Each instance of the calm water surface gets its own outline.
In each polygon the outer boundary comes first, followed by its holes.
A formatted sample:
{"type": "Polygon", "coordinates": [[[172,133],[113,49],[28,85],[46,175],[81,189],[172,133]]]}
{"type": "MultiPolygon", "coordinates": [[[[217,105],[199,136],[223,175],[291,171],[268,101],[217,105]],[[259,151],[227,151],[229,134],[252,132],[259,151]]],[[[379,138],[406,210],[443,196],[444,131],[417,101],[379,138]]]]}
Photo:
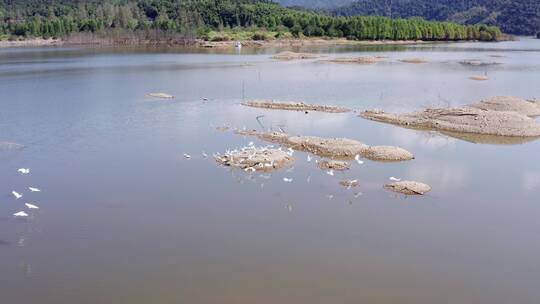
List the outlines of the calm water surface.
{"type": "Polygon", "coordinates": [[[418,110],[430,106],[461,105],[494,95],[514,95],[529,98],[540,97],[540,40],[524,39],[518,42],[445,44],[382,48],[322,47],[303,50],[334,56],[385,55],[388,60],[372,65],[352,65],[307,61],[276,62],[270,58],[275,49],[231,51],[48,49],[0,49],[0,141],[23,143],[24,149],[0,149],[0,302],[9,304],[52,303],[411,303],[540,304],[540,161],[540,140],[516,145],[495,145],[472,143],[433,133],[409,130],[364,120],[352,113],[340,114],[285,112],[241,107],[242,98],[296,100],[345,106],[360,110],[376,108],[392,111],[418,110]],[[353,138],[369,144],[399,145],[415,153],[415,161],[390,164],[367,161],[333,177],[306,161],[305,153],[296,153],[295,167],[264,176],[218,167],[213,160],[202,158],[203,151],[210,154],[258,141],[215,129],[220,126],[262,129],[256,117],[260,115],[263,128],[281,129],[294,134],[353,138]],[[425,197],[403,197],[381,189],[390,176],[422,181],[434,187],[425,197]],[[11,214],[24,209],[25,201],[42,207],[25,220],[15,219],[11,214]],[[471,67],[457,63],[467,58],[504,63],[486,67],[471,67]],[[145,98],[146,93],[162,91],[177,96],[172,102],[145,98]],[[343,178],[357,178],[362,186],[349,191],[337,184],[343,178]],[[399,58],[424,57],[430,63],[418,65],[401,63],[399,58]],[[467,77],[487,73],[491,80],[477,83],[467,77]],[[31,175],[19,175],[16,169],[30,167],[31,175]],[[42,193],[29,193],[27,186],[41,187],[42,193]],[[13,189],[25,195],[17,201],[12,197],[13,189]],[[294,178],[292,183],[283,183],[282,177],[294,178]]]}

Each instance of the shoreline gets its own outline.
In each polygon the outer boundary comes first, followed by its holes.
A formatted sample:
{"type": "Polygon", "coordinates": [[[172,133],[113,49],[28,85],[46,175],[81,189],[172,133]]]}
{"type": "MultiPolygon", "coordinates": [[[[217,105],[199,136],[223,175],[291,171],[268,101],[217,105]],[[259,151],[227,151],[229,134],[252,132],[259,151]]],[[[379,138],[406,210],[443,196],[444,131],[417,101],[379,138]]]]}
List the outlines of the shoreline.
{"type": "MultiPolygon", "coordinates": [[[[239,41],[243,47],[253,48],[276,47],[292,47],[315,46],[347,45],[372,46],[395,45],[412,45],[417,44],[430,43],[429,41],[415,40],[380,40],[376,41],[364,40],[348,40],[344,38],[334,38],[330,39],[320,38],[304,38],[300,39],[280,39],[260,41],[252,40],[239,41]]],[[[196,46],[203,48],[234,48],[237,41],[225,41],[215,42],[200,40],[198,40],[196,46]]]]}
{"type": "Polygon", "coordinates": [[[348,40],[344,38],[313,38],[291,39],[256,40],[224,41],[208,41],[200,39],[190,39],[136,40],[114,40],[110,38],[96,39],[50,39],[37,38],[32,39],[13,41],[0,41],[0,49],[9,48],[57,47],[163,47],[181,47],[207,49],[235,49],[237,41],[241,43],[243,47],[250,48],[285,47],[323,46],[342,45],[374,46],[397,45],[411,45],[437,42],[439,41],[405,40],[383,40],[377,41],[365,40],[361,41],[355,40],[348,40]]]}
{"type": "Polygon", "coordinates": [[[345,45],[354,46],[391,46],[427,44],[432,43],[473,42],[483,42],[476,40],[448,41],[401,40],[348,40],[345,38],[301,38],[297,39],[293,38],[265,40],[213,41],[208,41],[201,39],[179,38],[151,39],[140,39],[132,37],[126,37],[122,38],[114,37],[87,37],[75,36],[64,39],[49,39],[37,38],[13,41],[0,41],[0,49],[9,48],[55,47],[111,47],[115,48],[130,47],[180,47],[204,49],[234,49],[239,41],[245,48],[265,48],[272,47],[279,48],[294,47],[317,46],[341,46],[345,45]]]}
{"type": "Polygon", "coordinates": [[[62,39],[50,39],[36,38],[34,39],[21,40],[13,41],[0,41],[0,49],[7,48],[26,48],[39,47],[60,46],[64,45],[62,39]]]}

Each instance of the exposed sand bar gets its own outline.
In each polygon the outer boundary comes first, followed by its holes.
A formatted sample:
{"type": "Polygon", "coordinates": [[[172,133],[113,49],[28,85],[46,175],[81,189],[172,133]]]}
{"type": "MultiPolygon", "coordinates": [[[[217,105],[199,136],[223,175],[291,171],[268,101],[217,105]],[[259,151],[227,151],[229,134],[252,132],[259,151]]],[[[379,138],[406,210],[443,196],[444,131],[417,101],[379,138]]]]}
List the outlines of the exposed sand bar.
{"type": "Polygon", "coordinates": [[[151,93],[147,94],[149,97],[165,99],[174,99],[174,96],[166,93],[157,92],[159,93],[151,93]]]}
{"type": "Polygon", "coordinates": [[[314,111],[332,113],[344,113],[352,110],[345,108],[336,106],[328,105],[307,104],[302,102],[279,101],[257,100],[253,100],[242,103],[243,105],[252,107],[270,109],[286,110],[299,111],[314,111]]]}
{"type": "Polygon", "coordinates": [[[309,53],[300,53],[288,51],[287,51],[276,54],[272,57],[273,59],[282,60],[292,60],[309,59],[313,59],[321,57],[321,55],[309,53]]]}
{"type": "Polygon", "coordinates": [[[540,103],[536,100],[529,100],[517,97],[511,96],[497,96],[493,97],[487,98],[475,103],[471,104],[470,107],[476,108],[484,110],[503,111],[508,111],[517,112],[524,115],[532,117],[540,116],[540,103]]]}
{"type": "Polygon", "coordinates": [[[296,150],[307,152],[323,157],[327,157],[339,159],[352,159],[357,155],[371,160],[382,161],[402,161],[414,159],[413,154],[399,147],[375,146],[372,147],[355,140],[344,138],[324,138],[312,136],[291,136],[285,133],[275,132],[259,132],[254,130],[236,131],[237,134],[244,135],[255,136],[262,140],[282,144],[296,150]]]}
{"type": "Polygon", "coordinates": [[[470,77],[471,80],[484,81],[489,80],[488,76],[482,75],[475,75],[470,77]]]}
{"type": "Polygon", "coordinates": [[[540,125],[533,119],[528,116],[538,115],[537,110],[538,104],[516,98],[500,97],[496,97],[468,106],[453,108],[435,108],[427,109],[423,111],[399,114],[387,113],[383,111],[366,111],[360,114],[361,117],[376,121],[400,125],[411,128],[453,132],[458,133],[468,133],[486,135],[516,137],[536,137],[540,136],[540,125]]]}
{"type": "Polygon", "coordinates": [[[358,57],[341,57],[324,60],[326,62],[338,63],[342,63],[347,64],[347,63],[354,64],[373,64],[384,60],[384,59],[380,57],[368,56],[362,56],[358,57]]]}
{"type": "Polygon", "coordinates": [[[291,164],[294,162],[294,158],[283,151],[278,149],[272,149],[264,147],[259,148],[251,146],[252,147],[245,147],[239,150],[228,151],[222,155],[218,154],[214,156],[215,160],[221,165],[243,169],[247,171],[270,171],[282,168],[291,164]]]}
{"type": "Polygon", "coordinates": [[[328,161],[325,160],[323,161],[318,162],[318,167],[323,170],[333,170],[342,171],[350,169],[351,165],[347,162],[343,161],[332,160],[328,161]]]}
{"type": "Polygon", "coordinates": [[[460,64],[472,66],[483,66],[496,65],[503,64],[500,62],[488,62],[480,60],[472,59],[474,60],[466,60],[460,61],[460,64]]]}
{"type": "Polygon", "coordinates": [[[384,188],[391,191],[408,195],[422,195],[432,190],[429,185],[423,183],[412,181],[400,181],[395,183],[385,184],[384,188]]]}
{"type": "Polygon", "coordinates": [[[339,184],[350,189],[351,188],[359,186],[359,184],[358,180],[354,179],[355,180],[343,180],[339,182],[339,184]]]}

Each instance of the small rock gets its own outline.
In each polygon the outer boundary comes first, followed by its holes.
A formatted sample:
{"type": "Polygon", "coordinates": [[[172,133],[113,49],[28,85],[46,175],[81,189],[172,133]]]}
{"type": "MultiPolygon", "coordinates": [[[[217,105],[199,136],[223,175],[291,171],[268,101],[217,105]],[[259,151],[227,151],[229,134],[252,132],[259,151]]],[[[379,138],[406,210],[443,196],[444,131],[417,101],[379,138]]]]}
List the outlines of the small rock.
{"type": "Polygon", "coordinates": [[[423,195],[428,192],[431,191],[431,187],[428,185],[423,183],[412,181],[400,181],[395,183],[385,184],[384,188],[391,191],[408,195],[423,195]]]}

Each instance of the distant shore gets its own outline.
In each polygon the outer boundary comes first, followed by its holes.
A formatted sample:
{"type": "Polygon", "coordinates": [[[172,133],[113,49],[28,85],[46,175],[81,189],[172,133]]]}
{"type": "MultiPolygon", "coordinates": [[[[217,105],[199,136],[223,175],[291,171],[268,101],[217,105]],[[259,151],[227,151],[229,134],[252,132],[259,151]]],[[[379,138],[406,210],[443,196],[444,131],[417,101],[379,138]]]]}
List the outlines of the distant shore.
{"type": "Polygon", "coordinates": [[[103,46],[108,47],[138,46],[151,47],[182,47],[205,48],[216,48],[220,49],[235,48],[239,41],[243,47],[253,48],[276,47],[291,47],[335,45],[371,45],[375,46],[382,45],[405,45],[426,43],[425,41],[417,40],[401,40],[395,41],[391,40],[377,41],[365,41],[349,40],[342,38],[313,38],[291,39],[255,40],[235,41],[207,41],[200,39],[172,39],[154,40],[124,39],[118,40],[107,38],[82,38],[57,39],[44,39],[40,38],[12,41],[0,41],[0,48],[50,47],[57,46],[92,46],[99,47],[103,46]]]}
{"type": "Polygon", "coordinates": [[[173,38],[161,39],[140,39],[136,37],[122,37],[121,39],[109,37],[81,36],[77,36],[64,39],[47,39],[39,38],[11,41],[5,40],[0,42],[0,48],[50,47],[61,46],[77,46],[100,47],[131,47],[135,46],[148,47],[180,47],[203,48],[213,48],[220,49],[235,48],[239,41],[243,47],[252,48],[277,47],[327,46],[336,45],[359,45],[372,46],[395,45],[408,45],[428,43],[442,41],[404,40],[348,40],[344,38],[303,38],[297,39],[293,38],[281,39],[259,40],[221,41],[208,41],[200,39],[173,38]]]}
{"type": "Polygon", "coordinates": [[[11,48],[30,47],[34,47],[55,46],[59,46],[63,44],[62,40],[58,39],[48,39],[38,38],[34,38],[32,39],[18,40],[12,41],[6,40],[0,41],[0,48],[11,48]]]}

